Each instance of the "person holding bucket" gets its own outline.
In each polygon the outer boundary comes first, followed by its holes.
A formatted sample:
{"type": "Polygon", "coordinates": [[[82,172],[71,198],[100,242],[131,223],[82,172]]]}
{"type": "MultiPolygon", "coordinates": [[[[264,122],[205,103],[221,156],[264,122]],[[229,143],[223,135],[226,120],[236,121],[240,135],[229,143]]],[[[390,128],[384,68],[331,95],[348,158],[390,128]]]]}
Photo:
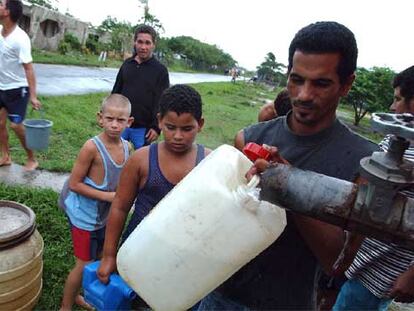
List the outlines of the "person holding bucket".
{"type": "Polygon", "coordinates": [[[27,154],[28,158],[25,167],[26,170],[33,170],[38,167],[38,163],[35,157],[34,152],[27,147],[25,139],[25,129],[22,123],[25,117],[28,101],[30,100],[34,109],[39,109],[41,104],[36,95],[36,81],[32,61],[30,40],[28,35],[16,24],[23,13],[23,6],[21,0],[0,0],[0,142],[2,154],[0,160],[0,166],[11,165],[12,161],[11,159],[8,138],[8,131],[6,125],[8,117],[11,129],[15,132],[27,154]]]}

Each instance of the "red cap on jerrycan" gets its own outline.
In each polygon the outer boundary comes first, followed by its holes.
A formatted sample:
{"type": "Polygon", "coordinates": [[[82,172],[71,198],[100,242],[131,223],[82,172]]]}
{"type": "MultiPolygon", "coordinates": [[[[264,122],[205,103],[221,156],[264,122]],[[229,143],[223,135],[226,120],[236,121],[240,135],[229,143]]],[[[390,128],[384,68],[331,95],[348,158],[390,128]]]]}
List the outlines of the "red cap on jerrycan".
{"type": "Polygon", "coordinates": [[[251,142],[245,145],[242,151],[250,160],[254,162],[255,161],[260,158],[267,160],[270,156],[270,152],[261,146],[255,143],[251,142]]]}

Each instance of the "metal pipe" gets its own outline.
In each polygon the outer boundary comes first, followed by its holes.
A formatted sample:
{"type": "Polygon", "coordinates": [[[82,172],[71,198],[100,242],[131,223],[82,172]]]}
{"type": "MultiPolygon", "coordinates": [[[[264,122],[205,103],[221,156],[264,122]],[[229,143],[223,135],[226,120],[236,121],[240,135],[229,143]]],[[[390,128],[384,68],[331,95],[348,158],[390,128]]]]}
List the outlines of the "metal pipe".
{"type": "Polygon", "coordinates": [[[374,209],[364,203],[371,201],[370,194],[372,185],[363,185],[359,186],[353,183],[313,172],[299,169],[288,165],[279,164],[269,168],[262,173],[259,187],[261,188],[260,195],[261,199],[278,205],[291,211],[306,215],[340,227],[346,230],[354,231],[389,242],[395,242],[407,247],[414,249],[414,200],[406,197],[399,192],[388,204],[389,213],[382,215],[373,215],[374,209]]]}

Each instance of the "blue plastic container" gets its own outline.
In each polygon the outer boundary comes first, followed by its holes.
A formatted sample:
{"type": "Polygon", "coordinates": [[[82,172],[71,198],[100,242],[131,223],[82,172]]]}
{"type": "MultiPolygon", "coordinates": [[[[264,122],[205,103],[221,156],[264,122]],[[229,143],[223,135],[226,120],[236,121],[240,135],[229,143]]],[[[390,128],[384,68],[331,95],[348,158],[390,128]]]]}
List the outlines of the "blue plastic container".
{"type": "Polygon", "coordinates": [[[83,273],[83,281],[84,297],[86,301],[98,310],[131,310],[131,301],[136,297],[136,293],[127,285],[119,275],[111,273],[108,284],[101,283],[97,277],[96,273],[101,261],[97,261],[85,266],[83,273]]]}

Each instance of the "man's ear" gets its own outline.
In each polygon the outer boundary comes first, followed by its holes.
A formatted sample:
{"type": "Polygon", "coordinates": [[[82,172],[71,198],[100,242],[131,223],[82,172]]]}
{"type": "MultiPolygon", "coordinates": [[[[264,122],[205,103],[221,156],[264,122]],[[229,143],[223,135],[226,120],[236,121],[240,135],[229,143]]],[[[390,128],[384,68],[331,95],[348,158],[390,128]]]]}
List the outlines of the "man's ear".
{"type": "Polygon", "coordinates": [[[341,97],[343,97],[347,96],[349,92],[356,77],[355,73],[351,74],[341,86],[341,97]]]}

